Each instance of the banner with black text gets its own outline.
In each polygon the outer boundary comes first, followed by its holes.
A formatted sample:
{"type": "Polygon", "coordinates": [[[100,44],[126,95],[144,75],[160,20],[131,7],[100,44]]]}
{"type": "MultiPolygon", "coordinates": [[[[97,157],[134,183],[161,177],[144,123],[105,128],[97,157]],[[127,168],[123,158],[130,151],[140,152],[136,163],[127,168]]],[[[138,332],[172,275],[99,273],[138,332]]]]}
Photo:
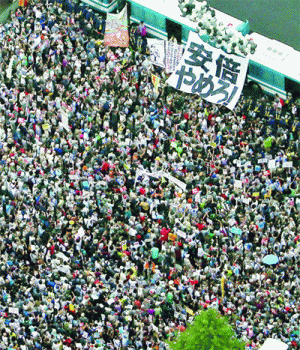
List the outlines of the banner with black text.
{"type": "Polygon", "coordinates": [[[190,32],[188,41],[182,58],[176,69],[166,82],[176,89],[189,93],[196,94],[210,102],[223,105],[232,110],[237,103],[243,88],[248,66],[249,58],[228,54],[221,50],[213,47],[204,42],[196,32],[190,32]]]}

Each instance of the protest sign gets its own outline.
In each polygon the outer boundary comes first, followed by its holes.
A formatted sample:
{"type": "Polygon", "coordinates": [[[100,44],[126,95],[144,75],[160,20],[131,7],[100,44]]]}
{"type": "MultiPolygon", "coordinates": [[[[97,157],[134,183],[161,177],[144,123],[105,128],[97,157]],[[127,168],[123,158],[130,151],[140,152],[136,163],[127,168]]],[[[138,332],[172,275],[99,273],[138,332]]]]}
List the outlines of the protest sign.
{"type": "Polygon", "coordinates": [[[293,162],[291,161],[287,162],[284,162],[283,164],[283,168],[292,168],[293,166],[293,162]]]}
{"type": "Polygon", "coordinates": [[[193,310],[187,307],[186,308],[186,312],[191,315],[195,315],[194,314],[193,310]]]}
{"type": "Polygon", "coordinates": [[[19,309],[17,308],[9,307],[8,312],[9,310],[9,313],[15,314],[19,314],[19,309]]]}
{"type": "Polygon", "coordinates": [[[193,189],[192,190],[192,194],[196,194],[200,192],[199,188],[197,187],[193,189]]]}
{"type": "Polygon", "coordinates": [[[165,61],[166,67],[166,73],[170,73],[174,72],[182,57],[183,50],[183,46],[178,44],[171,41],[167,41],[166,44],[166,57],[165,61]]]}
{"type": "Polygon", "coordinates": [[[23,124],[25,123],[25,118],[18,118],[18,123],[23,124]]]}
{"type": "Polygon", "coordinates": [[[269,160],[268,163],[268,168],[271,169],[275,169],[276,167],[276,160],[275,159],[273,160],[269,160]]]}
{"type": "Polygon", "coordinates": [[[232,110],[236,104],[242,91],[247,70],[248,64],[248,58],[239,57],[234,55],[230,55],[219,49],[212,47],[206,43],[195,33],[190,31],[188,42],[186,46],[184,54],[179,64],[176,69],[167,81],[168,84],[177,89],[188,93],[192,93],[196,94],[212,103],[221,104],[232,110]]]}
{"type": "Polygon", "coordinates": [[[177,229],[176,232],[177,235],[185,239],[187,237],[186,233],[182,231],[179,229],[177,229]]]}
{"type": "Polygon", "coordinates": [[[127,4],[120,13],[116,14],[108,13],[107,15],[105,32],[104,41],[104,46],[119,47],[128,47],[129,43],[128,25],[127,14],[127,4]]]}
{"type": "Polygon", "coordinates": [[[226,148],[223,149],[223,150],[225,154],[231,156],[233,154],[231,150],[226,148]]]}
{"type": "Polygon", "coordinates": [[[163,40],[148,38],[147,41],[150,53],[150,59],[152,64],[165,68],[165,41],[163,40]]]}
{"type": "Polygon", "coordinates": [[[63,127],[68,131],[69,131],[69,127],[68,116],[66,113],[62,112],[61,117],[61,123],[62,127],[63,127]]]}
{"type": "Polygon", "coordinates": [[[182,57],[183,51],[183,45],[178,44],[171,41],[160,40],[158,39],[148,38],[147,42],[150,53],[150,59],[152,64],[165,68],[167,73],[171,73],[174,72],[182,57]]]}
{"type": "Polygon", "coordinates": [[[235,180],[234,183],[234,187],[238,189],[241,189],[242,187],[242,181],[238,180],[235,180]]]}
{"type": "Polygon", "coordinates": [[[235,225],[236,224],[236,220],[234,219],[230,219],[228,222],[230,225],[231,226],[235,225]]]}
{"type": "Polygon", "coordinates": [[[200,195],[200,193],[197,193],[195,197],[195,201],[199,203],[201,202],[200,195]]]}

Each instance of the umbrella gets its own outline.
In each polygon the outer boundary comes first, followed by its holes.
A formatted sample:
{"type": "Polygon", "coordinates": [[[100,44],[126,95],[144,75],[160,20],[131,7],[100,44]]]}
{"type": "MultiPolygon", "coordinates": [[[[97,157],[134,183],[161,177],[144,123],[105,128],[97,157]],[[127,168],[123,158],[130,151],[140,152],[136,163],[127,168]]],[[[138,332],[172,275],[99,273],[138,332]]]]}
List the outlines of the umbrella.
{"type": "Polygon", "coordinates": [[[232,233],[240,235],[242,234],[242,230],[241,229],[236,227],[232,227],[231,230],[232,233]]]}
{"type": "Polygon", "coordinates": [[[286,350],[288,349],[288,345],[284,343],[277,339],[267,338],[265,342],[261,348],[259,349],[262,350],[269,350],[273,349],[280,350],[286,350]]]}
{"type": "Polygon", "coordinates": [[[263,259],[262,261],[264,261],[262,262],[269,265],[273,265],[278,263],[279,261],[278,257],[275,255],[269,254],[271,255],[266,255],[263,259]]]}

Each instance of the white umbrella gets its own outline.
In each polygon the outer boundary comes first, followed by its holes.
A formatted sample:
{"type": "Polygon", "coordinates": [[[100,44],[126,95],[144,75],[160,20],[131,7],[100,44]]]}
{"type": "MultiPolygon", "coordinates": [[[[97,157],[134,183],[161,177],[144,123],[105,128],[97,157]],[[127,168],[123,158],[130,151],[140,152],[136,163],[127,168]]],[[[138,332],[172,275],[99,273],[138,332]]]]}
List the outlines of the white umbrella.
{"type": "Polygon", "coordinates": [[[286,350],[288,349],[288,345],[279,340],[270,338],[268,338],[263,345],[259,350],[286,350]]]}

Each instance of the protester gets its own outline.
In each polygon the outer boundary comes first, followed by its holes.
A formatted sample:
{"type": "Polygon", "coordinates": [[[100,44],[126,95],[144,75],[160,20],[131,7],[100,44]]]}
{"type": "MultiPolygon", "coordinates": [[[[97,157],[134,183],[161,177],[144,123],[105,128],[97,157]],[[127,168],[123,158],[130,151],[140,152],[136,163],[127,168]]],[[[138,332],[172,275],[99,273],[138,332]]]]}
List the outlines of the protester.
{"type": "Polygon", "coordinates": [[[295,348],[299,347],[299,208],[299,106],[295,100],[280,108],[277,98],[263,96],[257,100],[242,96],[234,111],[179,92],[166,85],[167,73],[151,65],[148,56],[128,49],[103,47],[101,34],[93,32],[93,13],[63,1],[61,5],[49,2],[32,4],[16,13],[1,31],[0,146],[1,171],[0,282],[1,286],[0,349],[166,349],[164,339],[172,339],[176,330],[183,331],[198,310],[212,306],[226,314],[238,335],[248,343],[248,348],[259,348],[267,337],[280,339],[295,348]],[[261,258],[270,253],[280,257],[276,266],[265,265],[261,258]],[[151,84],[151,73],[160,77],[162,82],[157,95],[151,84]]]}

